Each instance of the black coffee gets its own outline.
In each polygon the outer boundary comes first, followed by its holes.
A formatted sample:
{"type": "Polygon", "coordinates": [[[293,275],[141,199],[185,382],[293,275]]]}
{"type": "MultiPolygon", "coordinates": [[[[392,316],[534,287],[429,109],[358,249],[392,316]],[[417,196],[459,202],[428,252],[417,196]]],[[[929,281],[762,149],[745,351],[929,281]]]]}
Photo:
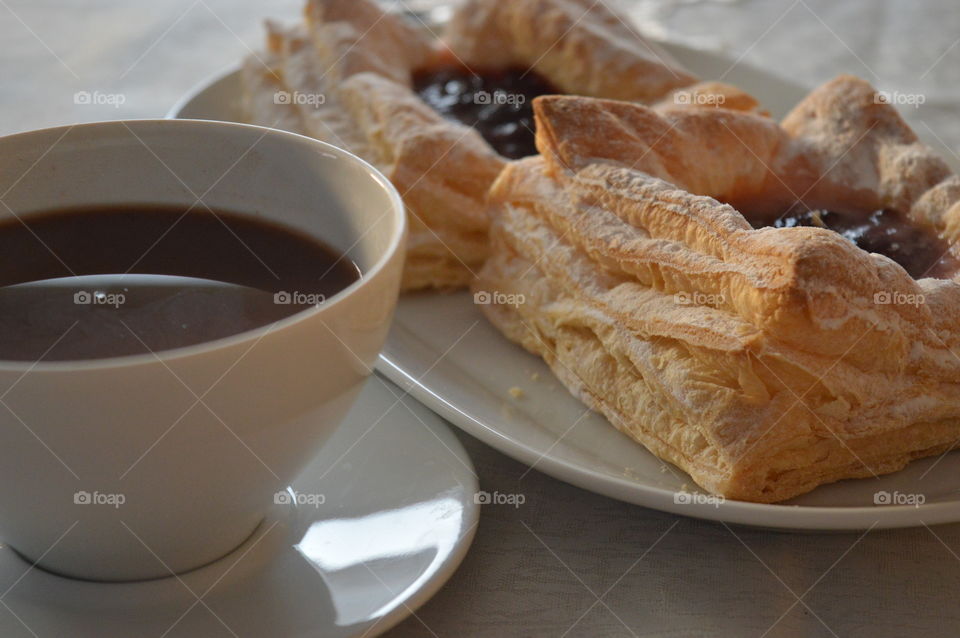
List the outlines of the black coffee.
{"type": "Polygon", "coordinates": [[[353,261],[310,236],[275,223],[221,211],[150,206],[55,211],[30,218],[24,223],[15,220],[0,223],[0,335],[0,360],[78,360],[155,352],[225,337],[271,323],[324,301],[361,277],[353,261]]]}

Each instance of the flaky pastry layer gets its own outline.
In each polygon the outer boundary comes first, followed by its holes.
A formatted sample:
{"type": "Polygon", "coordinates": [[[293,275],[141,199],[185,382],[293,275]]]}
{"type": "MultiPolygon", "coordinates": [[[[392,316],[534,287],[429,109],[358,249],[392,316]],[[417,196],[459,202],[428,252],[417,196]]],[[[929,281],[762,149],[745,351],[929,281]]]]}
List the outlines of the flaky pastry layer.
{"type": "Polygon", "coordinates": [[[467,284],[488,255],[486,192],[505,162],[472,127],[446,119],[423,102],[411,88],[414,71],[455,64],[481,70],[511,67],[533,68],[566,92],[651,101],[695,80],[665,52],[646,40],[603,5],[583,0],[468,0],[458,8],[448,28],[437,38],[428,30],[384,11],[371,0],[308,0],[305,23],[288,30],[268,23],[267,54],[249,58],[244,66],[245,108],[252,123],[291,129],[346,148],[374,164],[395,183],[407,206],[411,229],[403,289],[459,287],[467,284]],[[273,97],[280,91],[291,98],[278,104],[273,97]]]}
{"type": "Polygon", "coordinates": [[[866,253],[832,231],[817,228],[753,229],[738,210],[778,209],[799,200],[811,206],[892,207],[951,240],[958,215],[956,177],[912,134],[891,106],[882,103],[867,83],[843,76],[812,93],[780,125],[754,113],[729,109],[649,109],[635,104],[567,97],[541,97],[535,104],[541,157],[510,163],[490,190],[495,216],[491,255],[474,289],[524,295],[520,306],[484,305],[483,310],[506,335],[542,357],[574,394],[660,457],[678,465],[706,490],[732,498],[761,502],[782,501],[829,482],[896,471],[913,459],[949,450],[960,437],[960,320],[960,285],[951,279],[913,279],[890,258],[866,253]]]}

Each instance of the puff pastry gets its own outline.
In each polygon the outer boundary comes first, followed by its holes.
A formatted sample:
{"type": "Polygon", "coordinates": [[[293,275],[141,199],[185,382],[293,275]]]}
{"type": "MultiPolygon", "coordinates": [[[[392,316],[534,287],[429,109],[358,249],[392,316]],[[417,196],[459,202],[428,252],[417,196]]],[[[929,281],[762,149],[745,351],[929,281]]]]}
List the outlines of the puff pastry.
{"type": "Polygon", "coordinates": [[[960,292],[952,250],[960,232],[960,180],[863,81],[846,75],[814,91],[779,124],[750,110],[667,108],[658,112],[637,104],[563,96],[542,97],[534,103],[540,156],[509,163],[492,187],[489,202],[496,218],[491,233],[492,253],[473,288],[523,296],[524,304],[481,306],[490,320],[507,336],[543,358],[570,391],[656,455],[682,468],[705,490],[731,498],[759,502],[780,502],[832,481],[895,472],[913,459],[952,450],[960,435],[960,292]],[[866,252],[831,229],[752,227],[798,205],[859,211],[894,210],[948,254],[926,257],[941,278],[913,276],[889,257],[866,252]]]}
{"type": "MultiPolygon", "coordinates": [[[[294,130],[349,149],[379,167],[399,189],[407,206],[411,228],[403,287],[407,290],[465,286],[488,255],[488,220],[484,204],[488,188],[503,167],[505,158],[468,122],[445,116],[425,102],[417,84],[422,75],[453,69],[478,78],[489,71],[520,70],[519,78],[538,76],[559,92],[652,102],[695,80],[662,50],[644,39],[623,19],[593,0],[469,0],[459,7],[447,29],[439,36],[396,15],[385,12],[370,0],[308,0],[304,23],[288,29],[269,22],[266,53],[249,58],[244,65],[244,107],[250,122],[294,130]]],[[[524,128],[513,122],[514,134],[525,135],[524,128]]]]}

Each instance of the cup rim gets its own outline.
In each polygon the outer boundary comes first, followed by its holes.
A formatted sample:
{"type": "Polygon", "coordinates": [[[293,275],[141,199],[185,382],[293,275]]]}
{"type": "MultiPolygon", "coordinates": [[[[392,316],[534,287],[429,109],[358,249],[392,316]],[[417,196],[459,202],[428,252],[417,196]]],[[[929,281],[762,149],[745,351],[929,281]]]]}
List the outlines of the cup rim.
{"type": "Polygon", "coordinates": [[[224,337],[185,346],[137,354],[89,359],[47,361],[23,361],[0,359],[0,372],[67,371],[132,367],[157,362],[166,363],[170,361],[200,355],[234,346],[245,341],[258,341],[268,334],[285,329],[327,311],[369,284],[387,265],[404,245],[408,229],[408,222],[402,197],[389,179],[369,162],[344,149],[311,137],[279,129],[249,124],[216,120],[191,119],[143,118],[137,119],[109,120],[43,128],[0,136],[0,145],[14,138],[26,138],[42,134],[61,133],[65,136],[71,129],[154,126],[190,129],[198,127],[205,128],[240,129],[261,131],[263,137],[270,136],[287,140],[293,144],[307,145],[360,166],[375,183],[384,188],[395,220],[394,231],[386,248],[370,268],[364,270],[361,277],[326,300],[322,305],[303,309],[275,322],[224,337]]]}

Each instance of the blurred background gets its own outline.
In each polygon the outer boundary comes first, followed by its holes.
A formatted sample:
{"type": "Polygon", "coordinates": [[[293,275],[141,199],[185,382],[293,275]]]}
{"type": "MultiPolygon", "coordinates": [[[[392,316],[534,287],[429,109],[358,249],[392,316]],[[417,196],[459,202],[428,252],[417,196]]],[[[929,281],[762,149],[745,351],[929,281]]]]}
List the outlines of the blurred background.
{"type": "MultiPolygon", "coordinates": [[[[301,12],[302,0],[156,0],[152,2],[123,0],[88,0],[81,2],[38,0],[0,0],[0,134],[70,122],[163,115],[184,92],[262,45],[262,20],[267,17],[294,22],[301,12]],[[74,104],[73,95],[79,91],[123,94],[124,104],[74,104]]],[[[960,92],[960,8],[953,0],[606,0],[609,5],[618,4],[649,36],[721,53],[812,87],[844,71],[862,76],[883,90],[923,95],[923,105],[901,105],[901,111],[928,141],[945,147],[951,156],[960,153],[960,121],[956,109],[960,92]]],[[[449,10],[449,2],[434,0],[384,0],[384,4],[442,20],[449,10]]]]}

